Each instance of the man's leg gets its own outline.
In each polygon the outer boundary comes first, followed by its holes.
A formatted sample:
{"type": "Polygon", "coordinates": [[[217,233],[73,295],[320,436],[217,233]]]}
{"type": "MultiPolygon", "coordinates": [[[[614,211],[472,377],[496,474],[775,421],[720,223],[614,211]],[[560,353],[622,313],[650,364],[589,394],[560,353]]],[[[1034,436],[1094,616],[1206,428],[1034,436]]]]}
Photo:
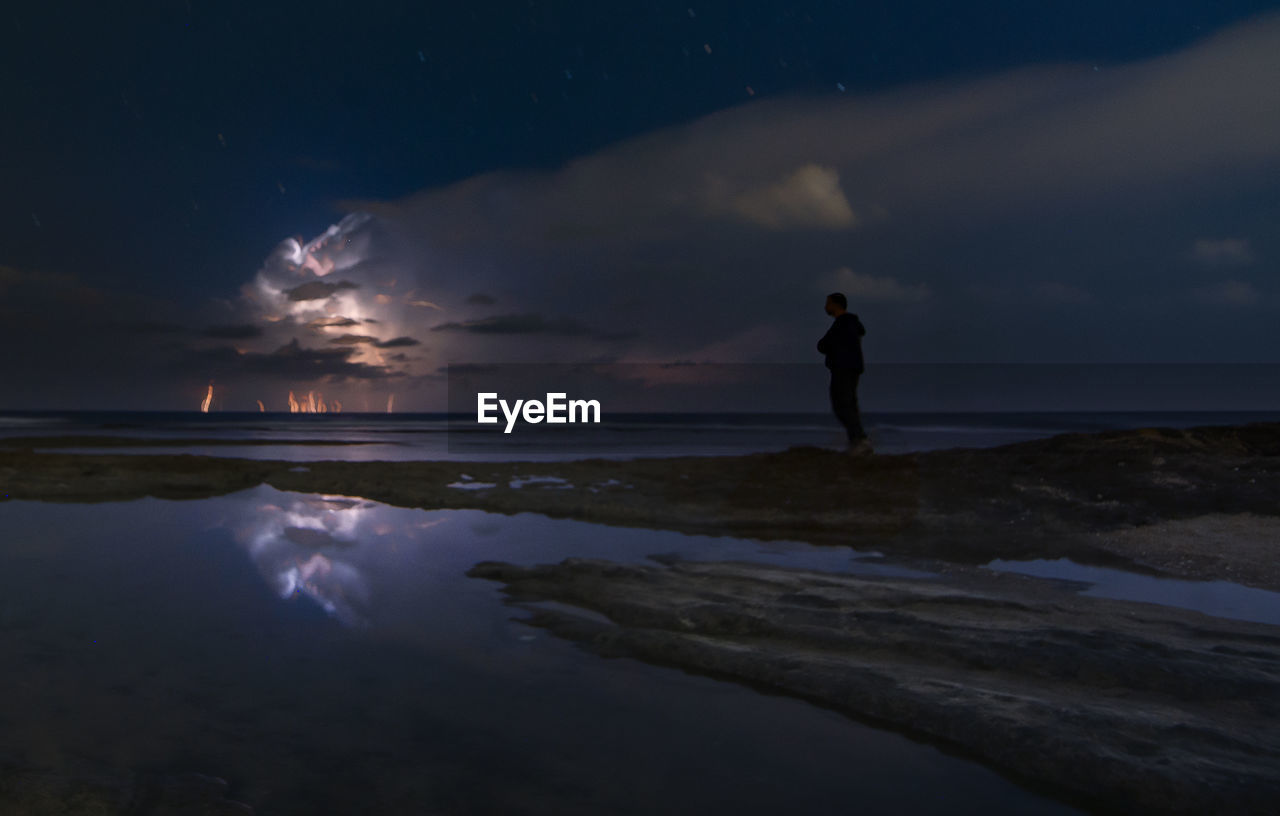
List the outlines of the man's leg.
{"type": "Polygon", "coordinates": [[[845,428],[849,441],[855,443],[866,438],[860,422],[856,393],[858,373],[844,370],[832,369],[831,373],[830,394],[834,414],[845,428]]]}
{"type": "Polygon", "coordinates": [[[845,423],[851,441],[855,442],[867,439],[867,435],[861,423],[860,410],[857,393],[861,372],[852,372],[850,378],[850,384],[849,388],[850,400],[848,419],[845,423]]]}

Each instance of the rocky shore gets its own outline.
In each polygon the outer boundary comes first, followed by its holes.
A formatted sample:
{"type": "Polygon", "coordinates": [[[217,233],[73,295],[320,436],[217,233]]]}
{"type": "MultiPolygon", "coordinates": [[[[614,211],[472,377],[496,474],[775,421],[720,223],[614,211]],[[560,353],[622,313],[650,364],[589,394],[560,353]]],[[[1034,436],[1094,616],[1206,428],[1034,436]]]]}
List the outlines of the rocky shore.
{"type": "Polygon", "coordinates": [[[605,524],[849,545],[905,558],[981,564],[996,558],[1069,557],[1082,562],[1138,567],[1180,577],[1231,580],[1266,589],[1280,589],[1280,423],[1227,427],[1075,434],[987,449],[964,449],[859,459],[816,447],[742,456],[543,462],[290,462],[184,455],[61,452],[65,438],[54,445],[37,438],[0,440],[0,499],[86,502],[143,498],[190,499],[222,495],[265,483],[282,490],[358,496],[403,507],[480,509],[500,513],[532,512],[605,524]]]}
{"type": "Polygon", "coordinates": [[[624,656],[735,680],[814,701],[868,721],[940,742],[1093,808],[1111,811],[1268,813],[1280,799],[1280,627],[1232,621],[1166,607],[1085,597],[1046,581],[1008,574],[952,574],[939,579],[867,578],[740,563],[675,562],[665,567],[571,559],[559,564],[529,568],[482,562],[470,575],[503,582],[512,602],[531,604],[531,622],[610,657],[624,656]],[[577,608],[601,614],[612,622],[574,613],[577,608]]]}
{"type": "Polygon", "coordinates": [[[606,656],[626,656],[794,695],[956,750],[1091,809],[1130,812],[1273,812],[1280,795],[1280,627],[1211,617],[1187,610],[1080,595],[1079,586],[977,568],[993,559],[1066,558],[1163,576],[1224,580],[1280,592],[1280,423],[1242,426],[1067,435],[1002,447],[861,458],[811,447],[749,456],[553,462],[286,462],[180,455],[63,452],[36,439],[0,442],[0,497],[80,502],[217,496],[265,483],[282,490],[358,496],[399,506],[538,513],[607,524],[852,546],[930,570],[931,578],[867,577],[746,564],[663,561],[640,565],[581,560],[531,567],[483,562],[469,574],[501,583],[511,602],[527,608],[531,622],[606,656]]]}

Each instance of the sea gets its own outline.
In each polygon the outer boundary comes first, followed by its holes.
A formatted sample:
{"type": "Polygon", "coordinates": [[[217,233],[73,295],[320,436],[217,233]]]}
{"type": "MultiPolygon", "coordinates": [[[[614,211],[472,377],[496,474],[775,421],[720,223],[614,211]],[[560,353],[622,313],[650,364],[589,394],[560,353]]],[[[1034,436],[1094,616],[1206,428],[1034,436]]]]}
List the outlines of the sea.
{"type": "MultiPolygon", "coordinates": [[[[529,426],[518,426],[509,434],[475,425],[473,416],[441,413],[346,413],[312,414],[227,412],[59,411],[0,412],[0,440],[35,438],[22,444],[40,449],[38,437],[94,437],[93,444],[60,450],[89,452],[109,450],[119,453],[184,453],[227,457],[306,461],[521,460],[546,461],[597,457],[623,459],[647,456],[734,455],[785,450],[794,446],[842,447],[845,433],[829,413],[635,413],[607,415],[600,425],[581,424],[551,434],[530,432],[529,426]],[[122,444],[131,440],[144,440],[146,445],[122,444]]],[[[1200,411],[864,413],[863,421],[877,452],[892,454],[954,448],[982,448],[1064,434],[1150,427],[1180,428],[1280,421],[1280,410],[1268,411],[1200,411]]]]}

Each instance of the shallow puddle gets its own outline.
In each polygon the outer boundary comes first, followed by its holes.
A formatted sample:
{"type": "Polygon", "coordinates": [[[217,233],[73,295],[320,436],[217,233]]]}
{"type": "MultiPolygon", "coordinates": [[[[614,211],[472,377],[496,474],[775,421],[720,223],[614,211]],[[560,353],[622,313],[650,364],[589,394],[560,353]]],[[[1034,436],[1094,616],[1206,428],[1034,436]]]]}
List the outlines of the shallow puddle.
{"type": "Polygon", "coordinates": [[[989,569],[1088,584],[1080,591],[1083,595],[1156,604],[1193,610],[1217,617],[1280,625],[1280,593],[1250,587],[1227,581],[1196,581],[1155,577],[1111,568],[1083,565],[1067,559],[1048,560],[1039,559],[1027,561],[994,560],[985,566],[989,569]]]}
{"type": "Polygon", "coordinates": [[[542,563],[577,555],[635,562],[657,552],[701,559],[750,559],[835,570],[896,570],[850,550],[608,527],[529,514],[408,510],[345,497],[284,493],[265,486],[222,498],[185,502],[153,500],[96,505],[0,504],[0,588],[0,760],[69,773],[200,772],[228,778],[234,796],[268,813],[800,813],[1072,813],[973,762],[799,701],[633,661],[602,659],[515,620],[526,613],[503,604],[498,585],[464,576],[481,559],[542,563]]]}

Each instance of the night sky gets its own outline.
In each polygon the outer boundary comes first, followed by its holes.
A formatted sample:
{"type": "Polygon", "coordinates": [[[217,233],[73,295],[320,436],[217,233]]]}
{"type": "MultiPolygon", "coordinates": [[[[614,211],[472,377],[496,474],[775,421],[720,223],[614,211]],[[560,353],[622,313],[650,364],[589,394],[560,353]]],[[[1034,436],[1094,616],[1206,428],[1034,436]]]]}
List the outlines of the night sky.
{"type": "Polygon", "coordinates": [[[466,361],[814,361],[825,291],[843,289],[867,326],[871,362],[1280,362],[1280,5],[1260,2],[880,3],[214,3],[192,0],[139,6],[20,4],[0,14],[0,58],[7,114],[0,135],[0,324],[0,408],[188,408],[215,382],[222,408],[282,410],[285,392],[319,387],[348,400],[396,392],[404,408],[429,407],[444,363],[466,361]],[[301,248],[341,221],[325,242],[301,248]]]}

